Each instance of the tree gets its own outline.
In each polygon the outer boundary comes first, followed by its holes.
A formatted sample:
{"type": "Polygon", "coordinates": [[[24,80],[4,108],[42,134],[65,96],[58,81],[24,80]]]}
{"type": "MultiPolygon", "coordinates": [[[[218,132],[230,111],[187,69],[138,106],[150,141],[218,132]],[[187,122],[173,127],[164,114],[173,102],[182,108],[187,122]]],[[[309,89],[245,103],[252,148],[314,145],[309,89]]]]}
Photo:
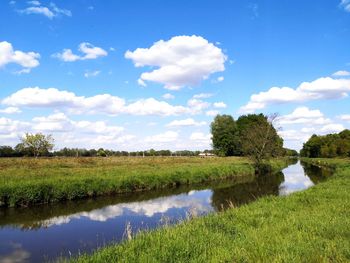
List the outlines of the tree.
{"type": "Polygon", "coordinates": [[[300,153],[301,156],[313,158],[322,157],[332,158],[337,156],[342,157],[350,157],[350,130],[344,130],[338,134],[330,134],[322,136],[315,135],[315,134],[311,136],[309,140],[304,144],[302,149],[300,153]]]}
{"type": "Polygon", "coordinates": [[[239,140],[238,135],[238,131],[237,126],[232,116],[228,115],[217,115],[214,120],[211,124],[211,130],[213,147],[217,154],[221,156],[230,156],[239,154],[238,143],[239,140]]]}
{"type": "Polygon", "coordinates": [[[249,156],[255,163],[256,167],[260,167],[262,161],[283,154],[283,140],[277,133],[277,131],[274,126],[274,122],[276,119],[277,115],[275,114],[268,117],[261,114],[258,115],[254,114],[253,115],[241,116],[237,122],[239,127],[240,135],[240,140],[241,148],[243,155],[249,156]]]}
{"type": "Polygon", "coordinates": [[[0,157],[11,157],[15,156],[15,150],[10,146],[0,146],[0,157]]]}
{"type": "Polygon", "coordinates": [[[21,143],[16,146],[22,151],[20,152],[27,152],[36,157],[36,158],[40,156],[46,155],[53,149],[54,145],[54,140],[52,136],[53,135],[45,135],[41,133],[33,134],[26,133],[24,137],[21,139],[21,143]]]}
{"type": "Polygon", "coordinates": [[[98,149],[98,150],[96,155],[100,157],[107,157],[107,155],[106,151],[102,148],[98,149]]]}

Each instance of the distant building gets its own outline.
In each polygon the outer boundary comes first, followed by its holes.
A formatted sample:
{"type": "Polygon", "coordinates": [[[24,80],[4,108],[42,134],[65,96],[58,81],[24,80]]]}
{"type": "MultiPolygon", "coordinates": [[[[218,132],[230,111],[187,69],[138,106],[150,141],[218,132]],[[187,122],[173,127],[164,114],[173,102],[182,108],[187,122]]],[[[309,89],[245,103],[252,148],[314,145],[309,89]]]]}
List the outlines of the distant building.
{"type": "Polygon", "coordinates": [[[199,153],[199,155],[198,156],[202,158],[208,157],[212,157],[216,155],[215,154],[209,153],[199,153]]]}

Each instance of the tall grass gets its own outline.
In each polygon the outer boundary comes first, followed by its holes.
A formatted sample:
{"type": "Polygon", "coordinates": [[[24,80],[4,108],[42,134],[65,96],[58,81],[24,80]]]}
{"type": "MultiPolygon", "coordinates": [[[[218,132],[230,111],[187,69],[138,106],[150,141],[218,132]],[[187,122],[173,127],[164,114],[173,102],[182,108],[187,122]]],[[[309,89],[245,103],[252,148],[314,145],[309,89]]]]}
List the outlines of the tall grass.
{"type": "MultiPolygon", "coordinates": [[[[0,206],[26,206],[34,204],[50,203],[65,200],[72,200],[86,197],[138,191],[143,191],[168,187],[175,187],[181,185],[201,183],[212,180],[221,180],[229,178],[254,174],[254,170],[249,160],[242,158],[205,158],[185,157],[181,158],[173,157],[152,157],[142,158],[113,157],[109,158],[48,158],[44,159],[22,158],[17,158],[0,159],[0,206]]],[[[286,165],[284,159],[271,162],[274,167],[278,168],[286,165]]]]}
{"type": "Polygon", "coordinates": [[[296,193],[286,197],[267,197],[239,208],[230,209],[224,212],[184,222],[174,227],[167,227],[153,231],[139,233],[130,241],[126,241],[119,245],[112,245],[98,251],[91,255],[85,255],[71,260],[75,262],[207,262],[350,262],[350,160],[327,161],[322,159],[323,164],[337,167],[334,177],[305,191],[296,193]]]}

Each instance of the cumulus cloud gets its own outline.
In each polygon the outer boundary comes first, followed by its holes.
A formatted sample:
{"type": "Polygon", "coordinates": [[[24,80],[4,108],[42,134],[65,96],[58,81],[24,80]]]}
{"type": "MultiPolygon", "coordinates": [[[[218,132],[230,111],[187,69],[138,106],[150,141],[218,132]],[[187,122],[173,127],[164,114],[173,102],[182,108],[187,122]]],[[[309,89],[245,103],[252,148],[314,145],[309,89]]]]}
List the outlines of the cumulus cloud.
{"type": "Polygon", "coordinates": [[[153,98],[140,99],[128,104],[126,103],[125,99],[107,94],[102,94],[89,97],[82,96],[78,96],[72,92],[59,90],[55,88],[42,89],[38,87],[28,87],[20,90],[3,99],[1,102],[4,105],[15,107],[46,108],[65,110],[73,114],[81,114],[85,113],[94,114],[100,114],[117,115],[121,114],[142,115],[174,116],[184,114],[197,114],[201,113],[203,109],[209,107],[209,104],[203,101],[195,99],[189,101],[187,106],[172,105],[164,101],[159,101],[153,98]]]}
{"type": "Polygon", "coordinates": [[[349,71],[341,70],[339,71],[338,71],[332,74],[332,76],[339,77],[343,77],[350,76],[350,72],[349,71]]]}
{"type": "Polygon", "coordinates": [[[211,117],[218,115],[220,112],[217,110],[209,110],[208,112],[207,110],[205,114],[208,116],[212,116],[211,117]]]}
{"type": "Polygon", "coordinates": [[[345,11],[350,12],[350,0],[341,0],[340,5],[340,7],[344,9],[345,11]]]}
{"type": "Polygon", "coordinates": [[[34,133],[39,132],[52,134],[60,146],[83,147],[103,147],[120,146],[132,140],[135,136],[124,133],[124,127],[113,125],[111,125],[104,121],[90,121],[82,120],[76,121],[71,119],[65,114],[61,112],[58,112],[47,116],[35,117],[30,121],[20,121],[7,118],[0,118],[0,144],[18,143],[19,139],[26,132],[34,133]]]}
{"type": "Polygon", "coordinates": [[[345,115],[340,115],[339,118],[344,121],[349,121],[350,123],[350,114],[343,114],[345,115]]]}
{"type": "Polygon", "coordinates": [[[228,106],[223,102],[216,102],[212,105],[216,108],[225,108],[228,106]]]}
{"type": "Polygon", "coordinates": [[[70,10],[59,8],[53,3],[52,4],[51,2],[49,7],[41,5],[42,4],[38,1],[28,1],[29,7],[26,8],[18,11],[23,14],[37,14],[45,16],[50,19],[54,19],[53,18],[61,15],[68,16],[72,16],[72,14],[70,10]]]}
{"type": "Polygon", "coordinates": [[[224,77],[223,76],[219,76],[217,79],[217,82],[221,82],[224,81],[224,77]]]}
{"type": "Polygon", "coordinates": [[[157,68],[149,72],[142,73],[139,80],[144,82],[149,81],[163,84],[166,89],[173,90],[178,90],[186,86],[194,86],[200,84],[201,81],[208,78],[212,73],[224,71],[225,67],[224,64],[227,58],[221,49],[217,47],[212,43],[202,37],[193,35],[191,36],[176,36],[167,41],[161,40],[155,43],[149,48],[138,48],[133,51],[128,50],[125,54],[125,58],[131,59],[136,67],[152,66],[157,68]]]}
{"type": "Polygon", "coordinates": [[[40,53],[30,52],[25,52],[17,50],[14,50],[12,44],[6,41],[2,41],[4,42],[0,42],[0,68],[8,64],[13,63],[17,64],[23,67],[24,69],[25,70],[20,73],[29,73],[30,69],[34,68],[40,65],[38,60],[40,57],[40,53]]]}
{"type": "Polygon", "coordinates": [[[188,102],[188,106],[192,109],[193,113],[200,113],[204,110],[210,107],[211,104],[202,100],[198,99],[190,99],[188,102]]]}
{"type": "Polygon", "coordinates": [[[10,114],[21,113],[21,110],[19,108],[15,107],[8,107],[4,109],[0,109],[0,113],[10,114]]]}
{"type": "Polygon", "coordinates": [[[329,119],[324,117],[323,113],[319,110],[311,110],[307,107],[302,106],[304,107],[299,107],[297,108],[290,114],[279,117],[278,120],[279,124],[298,124],[317,125],[322,125],[330,123],[332,121],[329,119]]]}
{"type": "Polygon", "coordinates": [[[167,99],[174,99],[175,97],[175,96],[169,93],[167,93],[163,95],[162,98],[167,99]]]}
{"type": "Polygon", "coordinates": [[[84,55],[77,55],[73,53],[71,49],[65,49],[60,53],[56,53],[52,55],[52,56],[61,60],[65,62],[72,62],[80,60],[98,59],[96,58],[107,56],[108,52],[103,49],[99,47],[96,47],[89,43],[85,42],[84,42],[80,44],[78,50],[84,55]]]}
{"type": "Polygon", "coordinates": [[[192,97],[195,99],[202,99],[209,98],[213,96],[213,94],[209,93],[199,93],[201,94],[196,94],[192,97]]]}
{"type": "Polygon", "coordinates": [[[95,77],[99,75],[101,71],[97,70],[95,71],[88,71],[84,73],[84,77],[86,78],[95,77]]]}
{"type": "Polygon", "coordinates": [[[205,134],[201,132],[193,132],[190,136],[190,140],[198,142],[207,143],[205,144],[210,145],[211,139],[211,134],[205,134]]]}
{"type": "MultiPolygon", "coordinates": [[[[284,129],[278,131],[279,135],[283,138],[285,142],[287,147],[291,148],[300,149],[303,143],[307,141],[313,134],[323,135],[331,133],[337,133],[345,129],[344,124],[337,123],[333,120],[325,117],[323,113],[319,110],[312,110],[306,107],[297,107],[292,113],[278,117],[278,124],[281,124],[284,129]]],[[[342,115],[337,118],[346,121],[346,115],[342,115]]],[[[350,121],[350,115],[349,118],[350,121]]]]}
{"type": "Polygon", "coordinates": [[[273,87],[267,91],[252,95],[249,102],[244,106],[240,108],[240,113],[252,113],[257,110],[262,109],[272,104],[297,103],[321,99],[336,99],[343,98],[347,96],[350,89],[350,79],[335,79],[328,77],[323,77],[315,80],[311,82],[303,82],[295,89],[288,87],[273,87]]]}
{"type": "Polygon", "coordinates": [[[166,132],[151,136],[148,136],[145,138],[145,142],[150,143],[162,143],[173,142],[177,140],[179,136],[178,132],[172,131],[166,131],[166,132]]]}
{"type": "Polygon", "coordinates": [[[325,134],[332,133],[337,133],[342,131],[346,128],[341,124],[331,123],[332,124],[328,124],[324,126],[320,129],[321,132],[325,134]]]}
{"type": "Polygon", "coordinates": [[[206,125],[208,124],[204,121],[198,122],[191,118],[186,118],[188,119],[179,120],[175,120],[166,125],[168,127],[178,127],[195,126],[201,126],[206,125]]]}

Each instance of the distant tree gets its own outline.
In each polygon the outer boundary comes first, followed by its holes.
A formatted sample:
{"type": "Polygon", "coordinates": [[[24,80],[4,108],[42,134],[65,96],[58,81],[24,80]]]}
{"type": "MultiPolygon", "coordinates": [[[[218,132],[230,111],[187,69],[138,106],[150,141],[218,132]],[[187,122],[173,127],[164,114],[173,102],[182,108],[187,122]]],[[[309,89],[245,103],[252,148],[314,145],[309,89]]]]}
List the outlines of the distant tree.
{"type": "Polygon", "coordinates": [[[277,133],[277,131],[274,126],[274,122],[276,119],[277,115],[272,115],[268,117],[261,114],[257,115],[253,115],[243,116],[237,121],[240,131],[240,141],[241,149],[243,154],[250,157],[254,162],[257,167],[261,164],[263,160],[278,156],[283,154],[283,140],[277,133]]]}
{"type": "Polygon", "coordinates": [[[297,157],[299,156],[299,154],[296,150],[292,149],[284,148],[284,154],[283,154],[284,156],[297,157]]]}
{"type": "Polygon", "coordinates": [[[33,156],[37,157],[41,156],[46,155],[53,149],[54,145],[54,140],[52,136],[53,135],[45,135],[41,133],[33,134],[26,133],[24,137],[21,139],[21,143],[17,145],[18,150],[28,153],[33,156]]]}
{"type": "Polygon", "coordinates": [[[217,154],[221,156],[231,156],[239,154],[238,144],[239,140],[237,126],[232,116],[228,115],[217,115],[211,124],[211,128],[212,140],[213,147],[217,154]]]}
{"type": "Polygon", "coordinates": [[[304,143],[303,147],[300,153],[303,157],[317,158],[318,157],[330,158],[337,157],[350,157],[350,130],[345,130],[337,134],[330,134],[322,136],[315,135],[315,134],[310,137],[308,141],[304,143]]]}
{"type": "Polygon", "coordinates": [[[0,157],[11,157],[15,156],[15,150],[10,146],[0,146],[0,157]]]}
{"type": "Polygon", "coordinates": [[[102,157],[107,157],[107,155],[106,151],[102,148],[100,148],[99,150],[98,148],[97,155],[97,156],[102,157]]]}

